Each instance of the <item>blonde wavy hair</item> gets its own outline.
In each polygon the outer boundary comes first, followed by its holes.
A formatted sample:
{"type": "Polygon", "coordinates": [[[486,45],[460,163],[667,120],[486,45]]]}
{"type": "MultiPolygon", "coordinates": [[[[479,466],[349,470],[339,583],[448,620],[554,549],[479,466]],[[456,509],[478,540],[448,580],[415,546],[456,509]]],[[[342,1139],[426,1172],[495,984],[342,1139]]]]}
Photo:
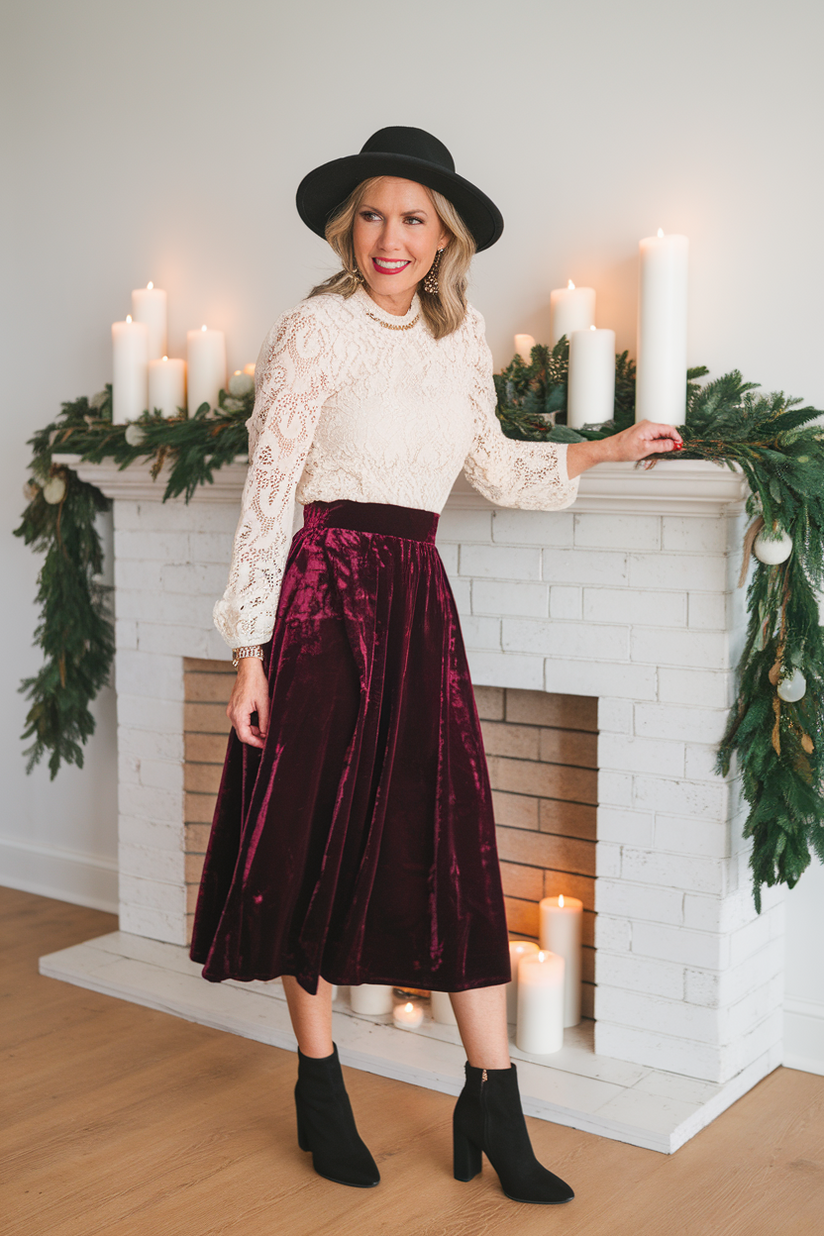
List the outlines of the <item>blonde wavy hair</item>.
{"type": "MultiPolygon", "coordinates": [[[[450,234],[450,239],[443,253],[437,275],[440,290],[434,294],[427,292],[421,280],[417,288],[423,316],[434,338],[439,339],[458,329],[464,320],[467,305],[466,294],[469,268],[476,249],[475,240],[452,203],[436,190],[423,186],[441,222],[450,234]]],[[[342,262],[342,269],[312,289],[309,297],[333,292],[347,298],[353,295],[361,284],[357,271],[353,241],[354,220],[364,199],[382,177],[374,177],[361,182],[331,218],[325,229],[326,239],[342,262]]]]}

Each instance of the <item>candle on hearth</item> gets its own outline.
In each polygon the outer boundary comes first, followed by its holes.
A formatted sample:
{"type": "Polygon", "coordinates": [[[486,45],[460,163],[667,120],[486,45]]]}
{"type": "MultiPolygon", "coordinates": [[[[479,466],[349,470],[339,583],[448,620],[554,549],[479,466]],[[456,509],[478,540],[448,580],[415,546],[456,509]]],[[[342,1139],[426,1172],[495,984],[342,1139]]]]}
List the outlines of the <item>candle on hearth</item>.
{"type": "Polygon", "coordinates": [[[665,235],[660,228],[657,235],[640,241],[640,281],[637,343],[636,422],[644,419],[673,425],[684,424],[686,412],[688,277],[689,240],[683,235],[665,235]]]}
{"type": "Polygon", "coordinates": [[[417,1029],[423,1022],[423,1008],[416,1002],[409,1001],[404,1004],[398,1004],[393,1009],[393,1021],[396,1028],[409,1029],[417,1029]]]}
{"type": "Polygon", "coordinates": [[[179,409],[186,409],[186,363],[182,360],[164,356],[160,359],[150,360],[148,367],[148,407],[150,411],[159,410],[165,418],[177,415],[179,409]]]}
{"type": "Polygon", "coordinates": [[[516,1044],[523,1051],[533,1054],[548,1054],[559,1050],[563,1045],[564,1017],[564,959],[550,952],[541,950],[533,954],[526,954],[519,962],[518,981],[516,1044]]]}
{"type": "Polygon", "coordinates": [[[520,960],[523,956],[539,952],[539,945],[532,941],[515,940],[509,942],[509,947],[511,970],[511,980],[507,985],[506,991],[507,1007],[507,1022],[513,1025],[517,1019],[518,968],[520,960]]]}
{"type": "Polygon", "coordinates": [[[354,1012],[371,1015],[379,1015],[393,1012],[393,988],[389,986],[363,984],[350,987],[350,1003],[354,1012]]]}
{"type": "Polygon", "coordinates": [[[191,417],[204,402],[212,408],[217,407],[220,390],[226,387],[226,353],[224,332],[217,330],[209,330],[205,325],[199,330],[191,330],[187,332],[188,386],[188,410],[191,417]]]}
{"type": "Polygon", "coordinates": [[[433,1020],[442,1024],[457,1025],[457,1020],[455,1016],[450,997],[448,993],[432,990],[430,994],[431,1006],[431,1011],[433,1020]]]}
{"type": "Polygon", "coordinates": [[[514,337],[514,347],[516,352],[527,365],[531,362],[531,352],[536,343],[535,338],[528,334],[516,334],[514,337]]]}
{"type": "Polygon", "coordinates": [[[586,330],[573,331],[570,340],[567,415],[567,423],[570,427],[579,428],[587,424],[600,424],[611,419],[614,414],[615,380],[615,331],[606,329],[598,330],[593,326],[586,330]]]}
{"type": "Polygon", "coordinates": [[[121,424],[139,417],[148,408],[148,329],[145,324],[134,322],[129,314],[124,322],[112,323],[113,367],[113,402],[112,419],[114,424],[121,424]]]}
{"type": "Polygon", "coordinates": [[[543,898],[540,903],[540,946],[564,958],[565,966],[564,1024],[569,1027],[581,1021],[581,963],[583,904],[578,898],[560,896],[543,898]]]}
{"type": "Polygon", "coordinates": [[[155,288],[151,281],[145,288],[133,290],[131,295],[133,320],[148,325],[148,360],[160,359],[167,352],[167,295],[164,290],[155,288]]]}
{"type": "Polygon", "coordinates": [[[594,289],[586,287],[579,288],[570,280],[566,289],[556,289],[551,292],[550,301],[550,347],[554,347],[561,337],[565,335],[569,339],[573,331],[587,329],[595,323],[595,312],[596,294],[594,289]]]}

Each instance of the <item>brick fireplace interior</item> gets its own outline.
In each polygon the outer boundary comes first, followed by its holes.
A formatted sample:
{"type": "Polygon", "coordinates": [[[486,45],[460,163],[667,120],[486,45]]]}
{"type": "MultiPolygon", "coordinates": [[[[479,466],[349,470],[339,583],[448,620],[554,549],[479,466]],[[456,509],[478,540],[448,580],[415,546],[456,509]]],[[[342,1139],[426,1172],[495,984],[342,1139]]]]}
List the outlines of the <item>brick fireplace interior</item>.
{"type": "MultiPolygon", "coordinates": [[[[513,936],[538,939],[539,899],[561,893],[580,898],[584,904],[583,1015],[592,1018],[594,1001],[594,930],[597,781],[597,698],[483,686],[475,688],[493,792],[508,925],[513,936]]],[[[184,658],[185,830],[188,938],[225,752],[229,723],[225,710],[235,673],[226,661],[184,658]]]]}

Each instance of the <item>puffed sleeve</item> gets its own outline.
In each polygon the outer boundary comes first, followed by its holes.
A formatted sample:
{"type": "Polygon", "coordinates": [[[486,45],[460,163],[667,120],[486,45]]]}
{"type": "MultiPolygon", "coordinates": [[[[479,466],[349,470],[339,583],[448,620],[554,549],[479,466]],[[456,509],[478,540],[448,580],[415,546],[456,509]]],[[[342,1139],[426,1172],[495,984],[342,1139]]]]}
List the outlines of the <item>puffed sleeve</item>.
{"type": "Polygon", "coordinates": [[[497,398],[493,380],[492,356],[485,338],[483,317],[475,310],[470,308],[471,319],[468,326],[472,381],[470,396],[474,412],[473,441],[464,463],[464,472],[473,487],[498,506],[547,510],[566,508],[574,502],[578,491],[578,478],[570,479],[567,472],[567,444],[527,442],[513,440],[505,437],[495,413],[497,398]]]}
{"type": "Polygon", "coordinates": [[[256,393],[253,413],[247,425],[249,434],[249,467],[242,498],[241,514],[235,534],[228,586],[214,608],[214,623],[230,647],[263,644],[271,637],[291,535],[295,493],[323,406],[332,392],[331,343],[323,313],[309,301],[283,315],[273,326],[261,348],[255,372],[256,393]]]}

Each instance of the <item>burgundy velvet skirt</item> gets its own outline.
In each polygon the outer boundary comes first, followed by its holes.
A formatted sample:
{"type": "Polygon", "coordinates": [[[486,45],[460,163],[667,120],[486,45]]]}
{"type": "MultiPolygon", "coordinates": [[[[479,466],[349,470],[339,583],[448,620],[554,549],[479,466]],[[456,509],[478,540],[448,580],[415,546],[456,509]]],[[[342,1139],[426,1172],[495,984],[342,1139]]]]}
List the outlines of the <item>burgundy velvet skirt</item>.
{"type": "Polygon", "coordinates": [[[335,984],[376,983],[455,991],[503,983],[510,979],[508,942],[487,766],[454,598],[434,542],[439,516],[416,508],[343,501],[309,504],[290,546],[272,639],[264,648],[271,703],[269,731],[262,751],[241,743],[231,731],[197,905],[191,954],[210,981],[267,979],[292,974],[312,994],[320,976],[335,984]]]}

